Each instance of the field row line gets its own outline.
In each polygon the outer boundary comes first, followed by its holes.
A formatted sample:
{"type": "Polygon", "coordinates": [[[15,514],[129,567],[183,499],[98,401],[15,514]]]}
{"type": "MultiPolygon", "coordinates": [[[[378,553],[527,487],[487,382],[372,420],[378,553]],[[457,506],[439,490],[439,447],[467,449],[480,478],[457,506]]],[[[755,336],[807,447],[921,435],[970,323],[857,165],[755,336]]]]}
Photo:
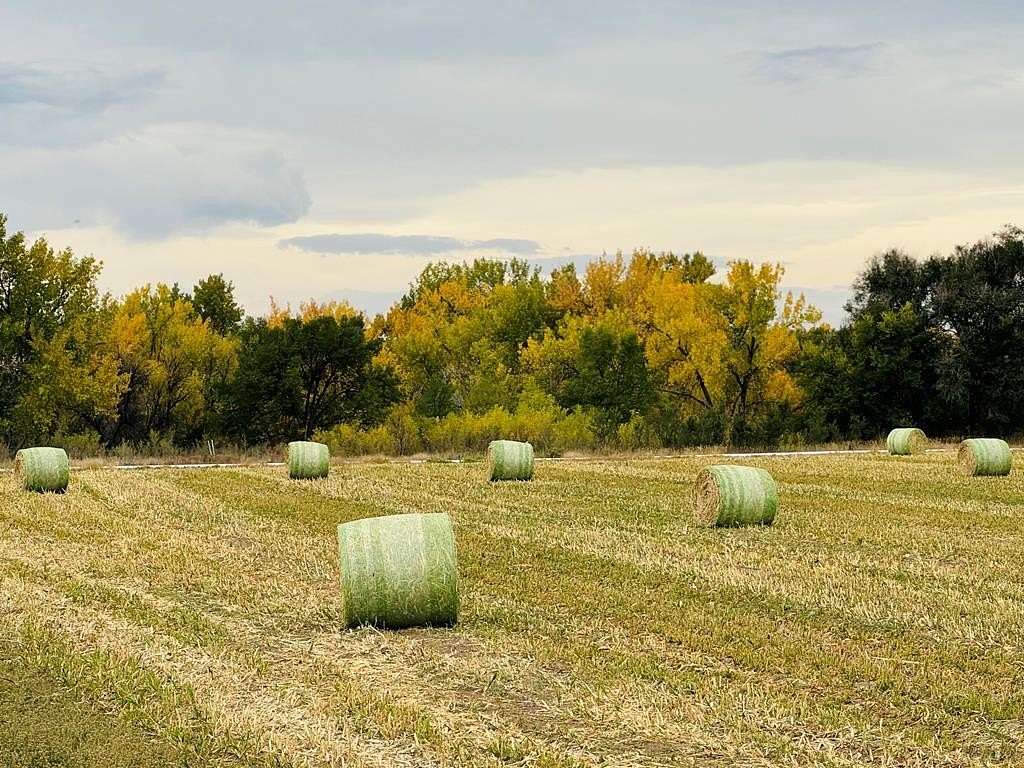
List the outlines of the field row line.
{"type": "MultiPolygon", "coordinates": [[[[885,454],[889,452],[885,449],[837,449],[833,450],[818,450],[771,452],[696,453],[685,453],[669,455],[650,455],[654,459],[674,459],[699,457],[724,458],[802,457],[853,454],[885,454]]],[[[96,467],[70,467],[76,471],[86,469],[142,470],[149,469],[198,469],[264,467],[278,467],[285,466],[285,462],[253,462],[237,463],[192,463],[134,464],[100,465],[96,467]]],[[[608,457],[594,456],[585,457],[537,457],[535,461],[567,461],[608,460],[608,457]]],[[[388,459],[398,463],[421,464],[430,463],[436,460],[420,459],[388,459]]],[[[940,453],[955,452],[956,448],[934,448],[925,450],[929,453],[940,453]]],[[[465,464],[464,459],[445,459],[437,463],[465,464]]],[[[4,467],[0,473],[9,473],[14,470],[4,467]]]]}

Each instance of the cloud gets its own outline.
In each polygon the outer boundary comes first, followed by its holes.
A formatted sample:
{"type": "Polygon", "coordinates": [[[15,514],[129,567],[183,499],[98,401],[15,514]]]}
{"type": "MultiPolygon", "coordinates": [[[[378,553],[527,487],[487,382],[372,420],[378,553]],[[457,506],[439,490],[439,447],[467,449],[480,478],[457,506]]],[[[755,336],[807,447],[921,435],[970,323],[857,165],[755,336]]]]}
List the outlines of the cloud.
{"type": "Polygon", "coordinates": [[[1024,121],[1022,24],[999,2],[959,3],[916,0],[878,12],[835,2],[637,3],[474,4],[466,0],[387,3],[183,0],[173,5],[107,0],[73,4],[56,0],[4,0],[0,5],[4,42],[0,110],[0,204],[16,226],[32,230],[106,223],[137,242],[95,252],[109,263],[142,259],[137,241],[198,232],[212,235],[180,246],[180,252],[221,260],[232,221],[266,227],[298,220],[297,226],[258,235],[243,226],[240,270],[250,275],[260,259],[285,264],[266,284],[275,286],[298,263],[314,266],[305,293],[341,286],[380,289],[403,286],[439,244],[420,258],[340,257],[330,260],[304,250],[277,251],[279,238],[318,233],[416,232],[479,235],[525,233],[551,249],[523,256],[540,258],[569,243],[573,253],[627,250],[640,243],[791,262],[798,285],[833,284],[912,222],[958,222],[918,238],[929,245],[968,235],[982,208],[1000,213],[979,222],[983,233],[1020,212],[1020,199],[995,202],[991,190],[1018,184],[1024,170],[1017,127],[1024,121]],[[900,170],[927,175],[927,192],[905,186],[900,170]],[[302,219],[315,198],[315,227],[302,219]],[[856,170],[856,190],[838,161],[856,170]],[[325,289],[322,275],[339,276],[325,289]]]}
{"type": "Polygon", "coordinates": [[[146,69],[132,72],[86,65],[69,65],[59,69],[0,62],[0,106],[39,106],[77,112],[91,113],[102,111],[113,105],[142,99],[158,90],[164,83],[166,74],[156,69],[146,69]]]}
{"type": "Polygon", "coordinates": [[[159,108],[160,100],[174,90],[166,87],[168,80],[166,69],[154,63],[136,67],[120,61],[116,64],[88,62],[69,59],[57,64],[25,64],[0,61],[0,145],[34,148],[53,147],[84,147],[141,129],[154,122],[145,116],[146,112],[159,108]]]}
{"type": "Polygon", "coordinates": [[[175,234],[199,234],[228,223],[250,223],[263,228],[296,221],[308,211],[311,201],[301,170],[284,156],[268,137],[201,125],[163,125],[79,149],[22,151],[7,157],[0,192],[10,199],[11,217],[29,229],[58,228],[78,219],[84,226],[107,224],[134,239],[159,239],[175,234]]]}
{"type": "Polygon", "coordinates": [[[188,51],[231,50],[250,58],[302,59],[340,50],[348,57],[383,59],[401,51],[400,56],[420,59],[490,55],[524,57],[561,49],[580,37],[599,38],[631,26],[646,26],[643,13],[616,11],[614,0],[574,0],[558,3],[480,3],[469,0],[422,0],[418,2],[370,3],[348,0],[326,3],[321,0],[300,0],[284,5],[266,0],[181,0],[172,5],[121,0],[93,0],[87,8],[57,0],[6,0],[6,4],[25,7],[24,15],[45,19],[52,25],[68,24],[104,41],[128,38],[138,45],[159,46],[188,51]]]}
{"type": "Polygon", "coordinates": [[[539,243],[531,240],[512,238],[500,238],[485,240],[465,240],[446,236],[424,235],[394,235],[375,233],[355,233],[351,234],[328,234],[294,237],[279,241],[282,248],[290,247],[310,252],[325,254],[341,254],[430,255],[473,250],[497,251],[514,255],[533,255],[540,251],[539,243]]]}
{"type": "Polygon", "coordinates": [[[771,81],[793,84],[828,77],[853,77],[859,75],[877,73],[881,68],[883,55],[888,47],[885,43],[875,42],[866,44],[846,45],[831,45],[785,49],[761,54],[755,65],[755,73],[771,81]]]}
{"type": "MultiPolygon", "coordinates": [[[[106,0],[71,7],[53,0],[8,0],[0,5],[8,61],[33,61],[43,49],[49,56],[100,57],[99,71],[111,73],[110,61],[167,72],[167,83],[151,98],[116,105],[92,120],[14,120],[0,113],[0,140],[25,145],[84,143],[142,130],[155,122],[198,121],[265,131],[288,141],[290,158],[299,158],[316,201],[318,231],[388,231],[396,226],[345,214],[361,208],[422,211],[433,196],[454,193],[489,181],[552,171],[687,164],[716,167],[780,160],[857,160],[920,167],[1005,168],[1020,142],[1012,130],[1024,116],[1024,100],[1000,91],[946,87],[949,74],[967,77],[1019,71],[1024,58],[1011,33],[994,34],[981,8],[914,13],[908,5],[882,15],[829,4],[751,2],[729,10],[713,3],[642,3],[640,10],[601,0],[580,17],[581,2],[543,4],[403,3],[309,2],[286,6],[237,0],[214,4],[188,0],[173,6],[106,0]],[[857,63],[890,61],[900,64],[886,79],[834,76],[857,63]],[[827,76],[827,87],[778,87],[777,79],[792,81],[827,76]],[[880,46],[877,40],[892,40],[890,56],[880,46]],[[773,77],[750,75],[763,66],[773,77]]],[[[438,220],[406,231],[460,231],[438,220]]],[[[530,228],[532,235],[547,243],[547,234],[530,228]]],[[[511,221],[509,232],[525,230],[511,221]]]]}

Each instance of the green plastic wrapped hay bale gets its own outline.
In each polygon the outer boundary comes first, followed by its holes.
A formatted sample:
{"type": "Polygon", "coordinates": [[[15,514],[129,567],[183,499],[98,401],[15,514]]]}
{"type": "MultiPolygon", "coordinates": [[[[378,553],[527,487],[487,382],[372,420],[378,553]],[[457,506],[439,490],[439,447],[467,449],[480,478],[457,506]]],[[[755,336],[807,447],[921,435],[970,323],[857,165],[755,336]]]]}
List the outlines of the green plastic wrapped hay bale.
{"type": "Polygon", "coordinates": [[[457,568],[455,542],[450,517],[445,513],[405,514],[362,519],[341,524],[338,528],[340,572],[346,626],[371,625],[383,628],[398,628],[426,625],[450,625],[456,623],[458,611],[457,568]]]}
{"type": "Polygon", "coordinates": [[[534,451],[531,443],[506,440],[497,440],[491,442],[488,447],[488,463],[489,477],[491,481],[502,480],[529,480],[533,477],[534,461],[534,451]]]}
{"type": "Polygon", "coordinates": [[[924,432],[917,428],[895,428],[889,433],[886,443],[889,453],[893,455],[909,455],[921,453],[927,448],[928,440],[924,432]]]}
{"type": "Polygon", "coordinates": [[[959,447],[957,461],[959,467],[962,473],[968,476],[1004,476],[1010,473],[1012,461],[1012,454],[1009,445],[1001,439],[989,438],[974,438],[962,441],[959,447]]]}
{"type": "Polygon", "coordinates": [[[62,492],[66,490],[69,482],[69,460],[65,449],[50,447],[34,447],[19,450],[15,456],[14,470],[24,488],[28,490],[43,492],[49,491],[62,492]]]}
{"type": "Polygon", "coordinates": [[[330,452],[328,446],[322,443],[306,441],[296,441],[288,443],[287,462],[290,479],[308,479],[323,478],[328,476],[330,464],[330,452]]]}
{"type": "Polygon", "coordinates": [[[767,525],[772,523],[776,515],[778,504],[777,485],[768,470],[753,467],[733,465],[712,465],[701,471],[696,480],[694,503],[697,520],[703,525],[734,526],[758,524],[767,525]]]}

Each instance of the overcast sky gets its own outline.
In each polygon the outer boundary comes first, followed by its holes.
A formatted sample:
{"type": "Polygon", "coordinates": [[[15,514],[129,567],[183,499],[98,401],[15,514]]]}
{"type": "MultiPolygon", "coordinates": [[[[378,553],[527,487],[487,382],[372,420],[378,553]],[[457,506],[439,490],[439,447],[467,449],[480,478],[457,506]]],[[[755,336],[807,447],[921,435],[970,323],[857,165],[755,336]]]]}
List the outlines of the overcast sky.
{"type": "Polygon", "coordinates": [[[3,1],[0,7],[0,207],[13,227],[104,260],[104,286],[118,294],[145,281],[191,282],[212,271],[225,273],[250,311],[265,312],[270,294],[282,301],[341,296],[374,311],[393,299],[428,261],[490,255],[559,263],[637,246],[784,263],[787,285],[804,287],[835,316],[849,281],[870,255],[896,245],[920,256],[980,237],[1013,220],[1024,225],[1024,4],[1017,2],[603,2],[292,2],[179,0],[175,3],[3,1]]]}

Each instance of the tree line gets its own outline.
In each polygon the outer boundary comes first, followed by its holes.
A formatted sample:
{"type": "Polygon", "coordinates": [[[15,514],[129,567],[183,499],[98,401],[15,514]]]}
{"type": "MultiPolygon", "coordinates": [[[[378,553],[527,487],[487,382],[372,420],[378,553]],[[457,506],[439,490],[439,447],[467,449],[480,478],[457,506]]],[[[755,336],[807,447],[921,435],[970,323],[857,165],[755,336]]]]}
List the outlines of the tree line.
{"type": "Polygon", "coordinates": [[[81,454],[132,446],[191,449],[209,439],[254,447],[315,436],[340,453],[478,450],[496,436],[521,437],[547,452],[596,447],[645,448],[719,444],[766,446],[877,438],[896,425],[916,424],[934,435],[1013,434],[1024,424],[1020,365],[1024,344],[1024,231],[1010,225],[992,237],[919,261],[895,249],[871,259],[857,278],[842,327],[830,328],[803,297],[781,292],[782,267],[735,260],[722,273],[700,252],[680,255],[639,250],[592,261],[580,275],[572,264],[545,275],[522,260],[430,264],[388,312],[369,320],[345,302],[305,302],[297,310],[272,304],[266,317],[246,317],[224,275],[211,274],[186,292],[176,285],[145,285],[117,299],[98,290],[100,263],[9,230],[0,214],[0,438],[10,450],[30,444],[62,444],[81,454]]]}

